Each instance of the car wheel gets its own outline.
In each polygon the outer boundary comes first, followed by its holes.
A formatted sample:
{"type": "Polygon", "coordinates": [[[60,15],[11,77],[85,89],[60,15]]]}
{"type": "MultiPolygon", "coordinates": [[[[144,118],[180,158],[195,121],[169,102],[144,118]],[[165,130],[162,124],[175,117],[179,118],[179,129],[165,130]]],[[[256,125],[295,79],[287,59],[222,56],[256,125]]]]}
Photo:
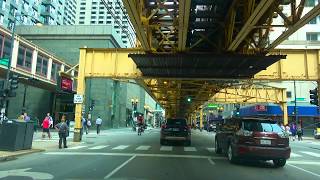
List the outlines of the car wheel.
{"type": "Polygon", "coordinates": [[[190,146],[191,144],[191,140],[186,140],[185,143],[186,146],[190,146]]]}
{"type": "Polygon", "coordinates": [[[286,163],[286,159],[275,159],[277,160],[273,160],[273,162],[276,168],[277,167],[283,167],[286,163]]]}
{"type": "Polygon", "coordinates": [[[233,149],[230,143],[229,145],[227,153],[228,159],[231,163],[236,163],[237,162],[237,158],[234,156],[233,149]]]}
{"type": "Polygon", "coordinates": [[[162,139],[160,139],[160,145],[164,145],[165,143],[166,142],[162,139]]]}
{"type": "Polygon", "coordinates": [[[222,150],[219,146],[218,141],[219,140],[215,140],[215,153],[217,154],[221,154],[222,150]]]}

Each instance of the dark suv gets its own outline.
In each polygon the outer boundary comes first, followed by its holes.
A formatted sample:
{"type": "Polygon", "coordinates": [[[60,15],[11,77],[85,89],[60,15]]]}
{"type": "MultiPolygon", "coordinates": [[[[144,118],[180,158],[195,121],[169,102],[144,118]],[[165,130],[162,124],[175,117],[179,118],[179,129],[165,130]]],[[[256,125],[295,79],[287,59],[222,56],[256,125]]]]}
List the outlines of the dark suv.
{"type": "Polygon", "coordinates": [[[219,125],[215,137],[215,152],[218,154],[224,152],[227,156],[230,162],[235,162],[240,159],[255,160],[273,160],[274,165],[277,167],[281,167],[286,164],[286,160],[290,157],[291,149],[289,146],[289,140],[288,135],[275,121],[267,119],[257,118],[232,118],[230,119],[226,119],[224,123],[219,125]]]}
{"type": "Polygon", "coordinates": [[[161,130],[160,144],[162,145],[169,141],[183,141],[187,146],[191,145],[191,130],[187,123],[186,119],[174,118],[170,118],[166,120],[165,124],[162,125],[161,130]]]}

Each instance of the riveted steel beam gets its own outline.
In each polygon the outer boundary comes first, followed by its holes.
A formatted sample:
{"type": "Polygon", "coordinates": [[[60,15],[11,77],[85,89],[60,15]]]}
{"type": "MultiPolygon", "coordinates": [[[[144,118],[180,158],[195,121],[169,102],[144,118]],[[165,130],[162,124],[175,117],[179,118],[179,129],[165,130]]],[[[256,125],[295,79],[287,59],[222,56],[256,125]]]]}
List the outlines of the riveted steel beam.
{"type": "Polygon", "coordinates": [[[191,0],[185,0],[181,1],[181,0],[179,2],[179,21],[178,38],[178,51],[184,51],[186,47],[186,43],[188,31],[189,18],[190,12],[191,0]]]}

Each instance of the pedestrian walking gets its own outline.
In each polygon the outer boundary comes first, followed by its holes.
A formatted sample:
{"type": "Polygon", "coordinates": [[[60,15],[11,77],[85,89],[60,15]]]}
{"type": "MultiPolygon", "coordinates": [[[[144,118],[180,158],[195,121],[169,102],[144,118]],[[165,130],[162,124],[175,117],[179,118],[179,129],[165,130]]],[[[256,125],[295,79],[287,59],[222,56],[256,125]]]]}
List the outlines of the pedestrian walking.
{"type": "Polygon", "coordinates": [[[298,123],[297,127],[297,131],[298,141],[302,141],[303,130],[300,123],[299,125],[298,123]]]}
{"type": "Polygon", "coordinates": [[[49,128],[53,128],[54,122],[53,124],[53,119],[50,115],[50,113],[47,113],[47,116],[49,120],[49,128]]]}
{"type": "Polygon", "coordinates": [[[30,120],[30,118],[26,112],[25,112],[23,117],[25,122],[29,122],[30,120]]]}
{"type": "Polygon", "coordinates": [[[86,122],[86,127],[87,127],[86,131],[87,129],[86,134],[88,134],[91,126],[92,125],[91,120],[88,116],[88,118],[86,122]]]}
{"type": "Polygon", "coordinates": [[[291,135],[293,141],[295,141],[297,130],[296,124],[294,123],[292,123],[290,127],[291,135]]]}
{"type": "Polygon", "coordinates": [[[82,127],[84,133],[85,131],[87,135],[88,134],[87,131],[87,122],[85,118],[83,116],[81,122],[82,120],[82,127]]]}
{"type": "Polygon", "coordinates": [[[66,148],[67,148],[67,141],[66,139],[68,135],[68,130],[69,128],[66,122],[65,122],[66,120],[64,114],[61,119],[61,122],[56,125],[55,124],[55,128],[58,132],[59,136],[59,149],[63,148],[62,147],[62,141],[63,143],[63,147],[66,148]]]}
{"type": "Polygon", "coordinates": [[[43,130],[42,137],[43,138],[45,138],[45,133],[49,134],[48,135],[48,138],[51,139],[50,130],[49,131],[50,125],[50,121],[48,116],[46,116],[43,121],[41,125],[43,130]]]}
{"type": "Polygon", "coordinates": [[[100,134],[100,128],[102,124],[102,120],[100,116],[99,115],[97,119],[96,119],[97,133],[98,134],[100,134]]]}
{"type": "Polygon", "coordinates": [[[21,113],[18,117],[17,119],[20,121],[24,121],[24,113],[21,113]]]}

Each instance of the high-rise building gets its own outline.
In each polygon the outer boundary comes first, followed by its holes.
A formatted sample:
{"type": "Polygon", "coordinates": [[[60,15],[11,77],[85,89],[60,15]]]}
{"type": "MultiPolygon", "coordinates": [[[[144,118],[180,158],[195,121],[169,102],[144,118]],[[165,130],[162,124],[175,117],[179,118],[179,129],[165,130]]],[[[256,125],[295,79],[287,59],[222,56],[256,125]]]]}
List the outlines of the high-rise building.
{"type": "Polygon", "coordinates": [[[70,25],[75,23],[76,5],[76,0],[0,0],[0,25],[1,25],[7,28],[12,29],[13,23],[16,18],[17,20],[17,25],[22,24],[28,25],[32,25],[36,23],[36,21],[40,22],[46,25],[70,25]]]}
{"type": "MultiPolygon", "coordinates": [[[[307,40],[308,41],[311,42],[316,41],[320,41],[320,16],[317,16],[317,17],[313,19],[307,24],[298,30],[287,39],[289,42],[290,40],[292,45],[292,41],[296,44],[300,42],[305,44],[307,40]]],[[[312,8],[320,3],[320,0],[306,0],[305,2],[304,9],[302,13],[302,16],[309,12],[312,8]]],[[[278,37],[284,32],[286,28],[284,27],[280,27],[276,28],[273,28],[271,34],[270,40],[272,41],[276,39],[278,37]]],[[[291,6],[290,4],[288,5],[283,5],[283,11],[284,15],[289,16],[291,15],[291,6]]],[[[284,23],[284,19],[280,16],[279,16],[273,20],[273,24],[282,24],[284,23]]],[[[286,42],[285,40],[284,45],[286,42]]]]}
{"type": "Polygon", "coordinates": [[[121,0],[80,0],[78,3],[77,9],[76,24],[81,25],[112,25],[118,34],[121,35],[122,41],[126,47],[133,47],[135,43],[135,36],[133,27],[129,20],[129,18],[121,0]]]}

